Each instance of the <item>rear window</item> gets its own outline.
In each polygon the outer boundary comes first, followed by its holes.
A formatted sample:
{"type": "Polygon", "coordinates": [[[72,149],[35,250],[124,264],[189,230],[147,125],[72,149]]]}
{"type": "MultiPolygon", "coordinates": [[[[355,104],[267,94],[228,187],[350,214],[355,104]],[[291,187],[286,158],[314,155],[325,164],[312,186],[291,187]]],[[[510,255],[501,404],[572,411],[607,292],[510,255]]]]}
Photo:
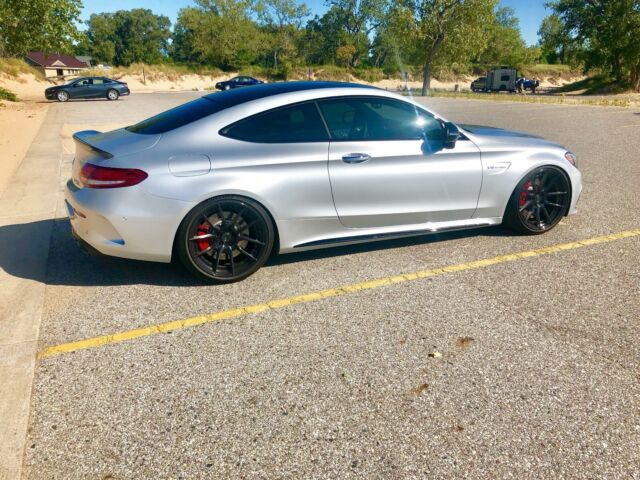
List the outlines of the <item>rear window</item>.
{"type": "Polygon", "coordinates": [[[213,93],[174,108],[126,128],[129,132],[143,134],[161,134],[186,125],[223,110],[243,103],[268,96],[278,92],[270,85],[266,85],[244,89],[234,89],[218,93],[213,93]]]}
{"type": "Polygon", "coordinates": [[[311,102],[279,108],[249,117],[222,129],[220,134],[234,139],[258,143],[292,143],[328,141],[329,137],[315,103],[311,102]]]}

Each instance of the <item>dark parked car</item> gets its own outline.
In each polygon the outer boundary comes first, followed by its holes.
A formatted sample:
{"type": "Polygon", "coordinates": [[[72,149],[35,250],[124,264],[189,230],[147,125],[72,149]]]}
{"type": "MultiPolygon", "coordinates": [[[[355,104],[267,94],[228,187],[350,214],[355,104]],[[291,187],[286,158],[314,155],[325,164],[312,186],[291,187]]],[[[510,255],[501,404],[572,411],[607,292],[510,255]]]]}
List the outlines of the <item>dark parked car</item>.
{"type": "Polygon", "coordinates": [[[66,84],[47,88],[45,91],[45,97],[49,100],[57,100],[63,102],[72,99],[107,98],[109,100],[117,100],[120,96],[129,95],[130,91],[126,83],[104,77],[82,77],[71,81],[66,84]]]}
{"type": "Polygon", "coordinates": [[[485,91],[487,86],[486,77],[479,77],[471,83],[471,90],[474,92],[478,92],[485,91]]]}
{"type": "Polygon", "coordinates": [[[247,86],[255,85],[265,83],[261,81],[252,77],[246,76],[238,76],[229,80],[216,83],[215,88],[219,90],[227,90],[247,86]]]}

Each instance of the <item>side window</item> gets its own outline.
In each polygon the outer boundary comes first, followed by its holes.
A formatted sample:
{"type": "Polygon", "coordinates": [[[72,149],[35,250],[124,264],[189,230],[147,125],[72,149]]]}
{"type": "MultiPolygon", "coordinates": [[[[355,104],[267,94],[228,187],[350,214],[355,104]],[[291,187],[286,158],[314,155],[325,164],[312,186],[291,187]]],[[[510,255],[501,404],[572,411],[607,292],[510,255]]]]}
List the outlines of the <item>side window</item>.
{"type": "Polygon", "coordinates": [[[108,79],[103,79],[104,84],[110,84],[115,83],[112,80],[108,79]]]}
{"type": "Polygon", "coordinates": [[[94,78],[92,81],[93,85],[102,85],[104,83],[103,79],[94,78]]]}
{"type": "Polygon", "coordinates": [[[328,134],[316,107],[315,103],[305,103],[276,109],[247,118],[224,128],[220,131],[221,135],[234,139],[258,143],[292,143],[328,141],[328,134]]]}
{"type": "Polygon", "coordinates": [[[501,81],[509,81],[511,78],[511,76],[507,74],[508,75],[502,75],[501,77],[501,81]]]}
{"type": "Polygon", "coordinates": [[[391,99],[358,97],[346,97],[337,99],[326,100],[319,102],[320,108],[330,131],[333,140],[411,140],[425,138],[432,140],[438,140],[442,138],[443,127],[441,123],[426,112],[408,103],[391,99]]]}

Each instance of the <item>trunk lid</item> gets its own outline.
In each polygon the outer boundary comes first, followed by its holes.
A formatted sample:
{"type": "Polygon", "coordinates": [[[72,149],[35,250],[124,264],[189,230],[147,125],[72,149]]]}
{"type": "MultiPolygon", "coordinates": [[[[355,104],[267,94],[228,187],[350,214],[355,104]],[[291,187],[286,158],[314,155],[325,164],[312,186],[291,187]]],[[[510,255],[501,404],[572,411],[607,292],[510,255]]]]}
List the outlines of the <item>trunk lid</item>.
{"type": "Polygon", "coordinates": [[[125,128],[103,133],[93,130],[89,130],[77,132],[73,136],[75,143],[75,156],[72,169],[72,180],[77,187],[80,187],[79,176],[83,166],[88,162],[98,165],[116,156],[120,156],[134,154],[153,147],[158,141],[161,135],[144,135],[128,132],[125,128]]]}

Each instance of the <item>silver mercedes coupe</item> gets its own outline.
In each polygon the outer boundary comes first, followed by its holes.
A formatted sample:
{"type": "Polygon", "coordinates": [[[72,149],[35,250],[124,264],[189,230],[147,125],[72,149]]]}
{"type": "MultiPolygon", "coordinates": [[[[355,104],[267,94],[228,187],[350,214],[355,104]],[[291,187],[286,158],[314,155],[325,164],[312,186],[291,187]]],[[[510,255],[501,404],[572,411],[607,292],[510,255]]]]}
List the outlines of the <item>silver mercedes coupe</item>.
{"type": "Polygon", "coordinates": [[[379,89],[353,84],[329,82],[292,82],[260,85],[206,95],[129,127],[105,133],[86,131],[75,133],[76,150],[72,177],[66,185],[66,203],[74,236],[89,250],[118,257],[163,262],[178,258],[195,275],[217,283],[239,281],[260,269],[272,252],[284,253],[429,233],[504,224],[523,234],[540,234],[553,228],[566,215],[575,213],[582,186],[575,156],[565,147],[531,135],[475,125],[456,125],[408,98],[379,89]]]}

